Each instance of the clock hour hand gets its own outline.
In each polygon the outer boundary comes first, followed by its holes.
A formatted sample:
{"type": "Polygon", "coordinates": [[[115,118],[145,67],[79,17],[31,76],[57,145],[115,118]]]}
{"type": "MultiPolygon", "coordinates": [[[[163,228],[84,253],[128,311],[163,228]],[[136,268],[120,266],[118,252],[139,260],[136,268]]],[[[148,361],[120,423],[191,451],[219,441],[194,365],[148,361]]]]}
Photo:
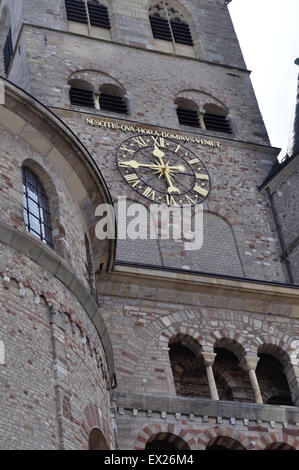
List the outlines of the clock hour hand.
{"type": "MultiPolygon", "coordinates": [[[[163,166],[158,164],[152,164],[140,163],[135,160],[131,160],[127,161],[119,162],[119,166],[124,167],[132,168],[134,169],[138,169],[139,167],[150,168],[156,170],[161,170],[165,168],[166,168],[166,167],[163,162],[163,166]]],[[[186,169],[182,166],[168,166],[167,165],[167,169],[172,170],[183,171],[186,169]]]]}
{"type": "Polygon", "coordinates": [[[157,157],[159,160],[161,165],[164,166],[165,166],[163,159],[163,158],[165,155],[165,153],[159,149],[157,145],[155,144],[154,150],[153,152],[153,156],[157,157]]]}
{"type": "Polygon", "coordinates": [[[180,194],[180,190],[173,185],[173,182],[171,177],[168,171],[165,171],[164,174],[165,177],[168,185],[168,194],[175,193],[175,192],[180,194]]]}

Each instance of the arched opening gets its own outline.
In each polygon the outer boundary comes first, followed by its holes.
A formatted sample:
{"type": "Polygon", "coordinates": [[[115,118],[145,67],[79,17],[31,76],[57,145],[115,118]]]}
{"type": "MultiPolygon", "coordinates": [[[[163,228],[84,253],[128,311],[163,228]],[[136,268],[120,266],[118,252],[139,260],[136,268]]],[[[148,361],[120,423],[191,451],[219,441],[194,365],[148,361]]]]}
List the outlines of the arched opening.
{"type": "Polygon", "coordinates": [[[97,428],[93,428],[90,433],[89,435],[88,444],[88,449],[91,450],[109,450],[109,447],[105,438],[104,434],[97,428]]]}
{"type": "Polygon", "coordinates": [[[158,451],[164,450],[177,451],[186,451],[190,449],[186,442],[180,437],[176,435],[169,433],[159,433],[152,436],[148,441],[145,446],[145,450],[158,451]]]}
{"type": "Polygon", "coordinates": [[[110,29],[110,22],[108,10],[104,0],[99,1],[97,0],[87,0],[87,4],[84,0],[65,0],[66,9],[67,17],[68,21],[72,21],[85,24],[90,24],[91,26],[95,26],[107,29],[110,29]]]}
{"type": "Polygon", "coordinates": [[[206,129],[217,132],[227,133],[231,134],[232,130],[231,123],[227,116],[227,111],[219,106],[212,104],[205,104],[203,108],[204,108],[205,112],[204,117],[204,124],[206,129]]]}
{"type": "Polygon", "coordinates": [[[185,14],[187,10],[175,1],[163,0],[153,0],[150,5],[149,10],[149,20],[154,40],[158,49],[174,53],[194,56],[194,45],[193,36],[190,25],[190,15],[188,20],[185,14]]]}
{"type": "Polygon", "coordinates": [[[258,355],[260,359],[257,365],[256,372],[257,380],[258,380],[263,400],[264,403],[276,405],[282,405],[293,406],[293,403],[286,375],[284,370],[284,366],[279,358],[271,354],[271,347],[262,346],[259,349],[258,355]]]}
{"type": "Polygon", "coordinates": [[[84,107],[95,108],[95,104],[94,93],[93,88],[91,84],[84,80],[74,79],[69,80],[69,85],[71,85],[69,92],[70,103],[75,106],[80,106],[84,107]]]}
{"type": "Polygon", "coordinates": [[[224,436],[219,436],[216,438],[211,440],[208,444],[206,448],[206,450],[211,451],[216,451],[237,450],[246,450],[237,440],[224,436]]]}
{"type": "Polygon", "coordinates": [[[255,402],[254,396],[251,385],[248,373],[244,369],[240,367],[239,363],[243,353],[243,349],[236,341],[223,338],[215,343],[214,352],[217,354],[214,362],[213,369],[217,388],[220,400],[247,402],[255,402]]]}
{"type": "Polygon", "coordinates": [[[13,48],[12,33],[10,25],[9,15],[7,6],[5,6],[1,12],[0,25],[0,44],[4,45],[0,55],[1,59],[0,60],[0,74],[8,76],[9,68],[10,64],[13,53],[13,48]]]}
{"type": "Polygon", "coordinates": [[[125,94],[124,90],[117,86],[112,84],[103,84],[99,90],[99,105],[100,109],[112,112],[124,114],[128,114],[128,103],[125,94]]]}
{"type": "Polygon", "coordinates": [[[275,442],[270,444],[263,450],[277,450],[281,451],[285,450],[288,451],[292,450],[296,450],[294,447],[288,444],[281,442],[275,442]]]}
{"type": "Polygon", "coordinates": [[[178,98],[174,101],[177,107],[177,113],[179,124],[187,126],[201,128],[200,123],[197,104],[190,100],[185,98],[178,98]]]}
{"type": "Polygon", "coordinates": [[[179,334],[172,338],[169,343],[169,355],[176,392],[177,395],[182,396],[207,398],[208,400],[210,397],[210,390],[206,374],[206,370],[201,353],[201,346],[196,340],[186,335],[179,334]]]}

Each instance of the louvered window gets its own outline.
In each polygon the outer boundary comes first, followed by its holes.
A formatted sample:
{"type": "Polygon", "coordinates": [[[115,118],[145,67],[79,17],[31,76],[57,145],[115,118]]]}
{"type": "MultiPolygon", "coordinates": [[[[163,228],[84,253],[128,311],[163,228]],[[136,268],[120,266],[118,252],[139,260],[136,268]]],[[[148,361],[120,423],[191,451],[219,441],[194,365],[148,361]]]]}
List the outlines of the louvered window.
{"type": "Polygon", "coordinates": [[[94,101],[93,92],[89,90],[77,88],[72,86],[69,93],[70,97],[70,101],[72,105],[79,106],[95,108],[94,101]]]}
{"type": "Polygon", "coordinates": [[[101,93],[99,99],[99,101],[100,109],[114,112],[119,113],[127,114],[128,110],[127,105],[124,98],[122,97],[106,93],[101,93]]]}
{"type": "Polygon", "coordinates": [[[171,21],[171,25],[174,38],[174,39],[176,43],[180,43],[188,45],[193,45],[193,42],[189,26],[187,23],[185,23],[177,18],[177,19],[171,21]]]}
{"type": "Polygon", "coordinates": [[[170,5],[170,3],[164,0],[153,0],[153,1],[149,9],[149,18],[154,38],[161,39],[168,41],[174,41],[174,42],[193,46],[193,41],[189,26],[184,20],[183,15],[177,10],[170,5]]]}
{"type": "Polygon", "coordinates": [[[223,116],[211,114],[206,113],[204,116],[204,121],[206,129],[208,130],[226,133],[232,133],[231,125],[229,120],[227,120],[225,116],[223,116]]]}
{"type": "Polygon", "coordinates": [[[91,25],[100,27],[108,29],[110,29],[110,23],[108,11],[107,7],[99,4],[97,1],[89,1],[87,5],[88,5],[88,9],[90,22],[91,25]]]}
{"type": "Polygon", "coordinates": [[[47,196],[43,187],[36,176],[27,168],[23,166],[23,185],[24,207],[24,216],[26,228],[27,230],[45,243],[52,247],[53,247],[51,221],[49,203],[47,196]]]}
{"type": "Polygon", "coordinates": [[[150,16],[150,20],[152,31],[154,38],[161,39],[168,41],[172,41],[172,36],[170,26],[168,20],[164,19],[159,16],[150,16]]]}
{"type": "Polygon", "coordinates": [[[87,24],[88,20],[85,1],[81,0],[65,0],[67,16],[68,21],[73,21],[87,24]]]}
{"type": "Polygon", "coordinates": [[[65,0],[67,15],[68,20],[82,23],[86,24],[90,23],[90,25],[108,29],[110,29],[110,22],[109,17],[108,10],[106,6],[102,5],[96,0],[91,0],[87,2],[87,10],[86,7],[86,2],[83,0],[65,0]]]}
{"type": "Polygon", "coordinates": [[[200,128],[200,123],[198,113],[196,110],[185,109],[177,107],[177,111],[178,119],[180,124],[182,125],[195,127],[200,128]]]}
{"type": "Polygon", "coordinates": [[[12,37],[11,28],[10,28],[6,39],[3,51],[4,68],[5,74],[7,74],[13,53],[12,37]]]}

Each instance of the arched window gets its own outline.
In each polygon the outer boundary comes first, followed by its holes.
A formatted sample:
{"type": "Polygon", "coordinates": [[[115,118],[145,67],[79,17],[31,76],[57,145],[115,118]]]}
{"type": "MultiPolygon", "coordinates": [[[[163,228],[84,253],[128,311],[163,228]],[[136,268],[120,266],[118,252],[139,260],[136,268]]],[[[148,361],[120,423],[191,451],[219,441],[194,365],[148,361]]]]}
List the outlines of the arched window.
{"type": "Polygon", "coordinates": [[[13,48],[12,33],[10,25],[9,15],[7,6],[5,6],[1,12],[0,25],[0,44],[4,44],[2,51],[2,58],[0,62],[1,67],[0,68],[0,75],[1,73],[1,68],[4,72],[6,76],[9,72],[9,68],[13,54],[13,48]]]}
{"type": "Polygon", "coordinates": [[[154,0],[149,9],[149,17],[154,38],[170,41],[174,41],[176,43],[193,46],[193,41],[189,26],[181,12],[172,7],[170,3],[165,0],[154,0]]]}
{"type": "Polygon", "coordinates": [[[93,428],[90,433],[88,442],[89,450],[109,450],[109,447],[105,438],[104,434],[97,428],[93,428]]]}
{"type": "Polygon", "coordinates": [[[71,86],[69,93],[70,101],[72,105],[86,107],[95,108],[95,102],[93,89],[91,85],[87,82],[83,80],[78,80],[74,79],[69,82],[71,86]]]}
{"type": "Polygon", "coordinates": [[[187,443],[180,437],[176,435],[169,433],[159,433],[150,437],[148,441],[145,446],[145,450],[156,451],[166,450],[173,451],[186,451],[190,449],[187,443]]]}
{"type": "Polygon", "coordinates": [[[264,403],[276,405],[285,405],[292,406],[293,404],[287,380],[284,370],[284,368],[280,361],[272,355],[268,354],[262,350],[258,355],[260,358],[256,370],[256,375],[259,383],[262,396],[264,403]]]}
{"type": "Polygon", "coordinates": [[[110,29],[110,23],[108,10],[106,6],[103,2],[95,0],[65,0],[67,16],[67,20],[86,24],[88,24],[106,29],[110,29]]]}
{"type": "Polygon", "coordinates": [[[24,209],[24,216],[26,229],[42,241],[53,248],[52,233],[51,218],[48,198],[42,185],[36,176],[26,167],[22,167],[23,181],[24,209]]]}
{"type": "Polygon", "coordinates": [[[218,437],[211,440],[208,444],[206,448],[206,450],[211,451],[216,451],[237,450],[246,450],[237,440],[224,436],[218,436],[218,437]]]}
{"type": "Polygon", "coordinates": [[[120,114],[128,114],[128,106],[127,101],[124,95],[124,91],[119,87],[115,85],[111,84],[105,84],[100,87],[99,94],[99,105],[100,109],[113,112],[120,114]]]}
{"type": "Polygon", "coordinates": [[[204,107],[205,112],[204,117],[204,125],[206,129],[211,131],[227,133],[231,134],[232,132],[231,123],[227,116],[227,112],[221,107],[214,104],[205,104],[204,107]]]}
{"type": "Polygon", "coordinates": [[[177,109],[177,114],[180,126],[182,125],[200,128],[201,127],[199,118],[198,107],[193,101],[183,98],[178,98],[175,102],[177,109]]]}
{"type": "Polygon", "coordinates": [[[201,353],[201,346],[191,337],[187,335],[177,335],[169,341],[169,356],[177,395],[181,396],[210,398],[210,391],[206,374],[206,370],[201,353]]]}

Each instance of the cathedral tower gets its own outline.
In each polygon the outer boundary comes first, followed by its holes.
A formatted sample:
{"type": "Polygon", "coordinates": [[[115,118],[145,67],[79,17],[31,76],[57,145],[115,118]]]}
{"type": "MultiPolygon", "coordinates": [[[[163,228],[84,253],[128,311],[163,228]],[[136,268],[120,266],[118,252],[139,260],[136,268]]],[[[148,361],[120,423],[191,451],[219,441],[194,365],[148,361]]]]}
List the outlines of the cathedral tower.
{"type": "Polygon", "coordinates": [[[1,0],[0,5],[0,45],[3,50],[0,73],[3,77],[4,103],[0,108],[1,209],[0,216],[1,271],[0,370],[4,386],[1,390],[0,439],[2,448],[199,450],[228,449],[299,449],[298,423],[299,389],[299,297],[297,267],[290,276],[291,237],[285,250],[281,250],[281,233],[273,216],[267,186],[279,149],[271,147],[225,0],[38,0],[1,0]],[[177,224],[174,214],[168,223],[154,216],[153,207],[173,208],[178,215],[188,208],[195,224],[175,238],[164,236],[169,227],[175,232],[177,224]],[[101,204],[115,208],[118,239],[99,239],[101,204]],[[155,236],[140,237],[142,222],[137,228],[135,209],[152,228],[155,236]],[[198,236],[202,228],[202,245],[191,249],[189,235],[198,236]],[[126,236],[131,228],[136,236],[126,236]]]}

